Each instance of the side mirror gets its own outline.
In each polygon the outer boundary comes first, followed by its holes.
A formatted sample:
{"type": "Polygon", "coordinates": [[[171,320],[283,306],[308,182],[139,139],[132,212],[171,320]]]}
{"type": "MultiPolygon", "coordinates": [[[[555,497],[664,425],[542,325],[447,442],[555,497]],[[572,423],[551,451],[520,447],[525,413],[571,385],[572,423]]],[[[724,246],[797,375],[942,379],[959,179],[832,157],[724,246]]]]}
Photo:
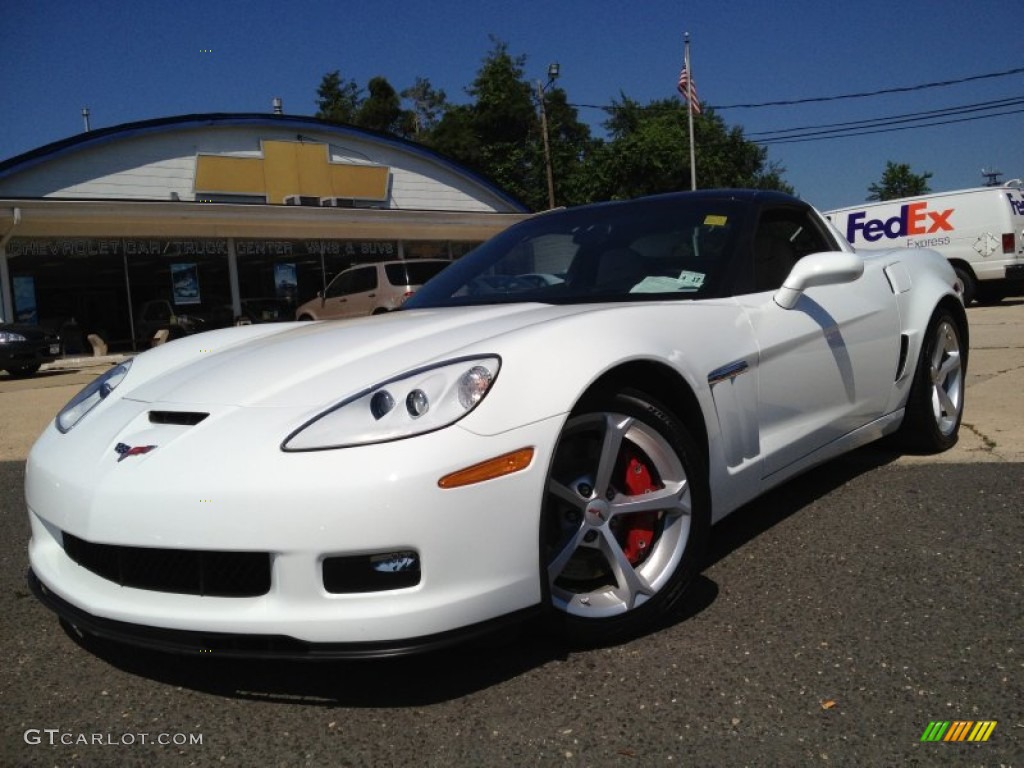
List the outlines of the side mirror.
{"type": "Polygon", "coordinates": [[[854,253],[838,252],[825,252],[808,255],[797,262],[773,298],[776,304],[784,309],[793,309],[806,289],[815,286],[843,284],[857,280],[864,272],[864,261],[854,253]]]}

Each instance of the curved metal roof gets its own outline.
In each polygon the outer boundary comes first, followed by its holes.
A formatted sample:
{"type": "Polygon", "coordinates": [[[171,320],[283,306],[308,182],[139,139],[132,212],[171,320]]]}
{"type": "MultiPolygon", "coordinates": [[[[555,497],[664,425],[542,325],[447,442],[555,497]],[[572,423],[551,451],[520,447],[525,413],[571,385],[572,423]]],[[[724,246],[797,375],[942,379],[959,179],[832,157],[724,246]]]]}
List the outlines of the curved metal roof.
{"type": "Polygon", "coordinates": [[[54,159],[91,148],[134,137],[193,128],[235,126],[260,126],[314,130],[365,139],[391,145],[409,153],[439,164],[458,174],[473,180],[517,211],[528,212],[528,208],[520,201],[514,198],[492,181],[445,156],[418,143],[389,134],[332,122],[314,117],[257,113],[211,113],[174,116],[145,120],[96,129],[51,143],[0,162],[0,179],[4,178],[54,159]]]}

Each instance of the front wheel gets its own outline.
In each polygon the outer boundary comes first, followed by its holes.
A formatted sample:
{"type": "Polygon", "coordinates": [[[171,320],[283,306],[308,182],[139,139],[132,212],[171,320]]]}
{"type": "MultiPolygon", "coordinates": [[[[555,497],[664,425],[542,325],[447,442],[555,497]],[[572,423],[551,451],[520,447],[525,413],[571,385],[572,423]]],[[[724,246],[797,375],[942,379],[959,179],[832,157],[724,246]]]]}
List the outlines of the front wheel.
{"type": "Polygon", "coordinates": [[[940,308],[933,316],[928,326],[898,437],[906,448],[923,453],[935,453],[947,450],[956,443],[963,413],[967,356],[967,350],[959,322],[949,311],[940,308]]]}
{"type": "Polygon", "coordinates": [[[29,364],[17,366],[12,365],[7,368],[7,370],[10,376],[16,378],[22,378],[30,376],[36,373],[41,368],[41,364],[37,363],[29,364]]]}
{"type": "Polygon", "coordinates": [[[591,644],[614,642],[643,632],[675,607],[689,582],[699,571],[710,522],[710,501],[702,455],[683,425],[663,406],[640,392],[626,391],[594,398],[571,414],[559,439],[548,480],[542,523],[542,554],[550,604],[571,640],[591,644]]]}

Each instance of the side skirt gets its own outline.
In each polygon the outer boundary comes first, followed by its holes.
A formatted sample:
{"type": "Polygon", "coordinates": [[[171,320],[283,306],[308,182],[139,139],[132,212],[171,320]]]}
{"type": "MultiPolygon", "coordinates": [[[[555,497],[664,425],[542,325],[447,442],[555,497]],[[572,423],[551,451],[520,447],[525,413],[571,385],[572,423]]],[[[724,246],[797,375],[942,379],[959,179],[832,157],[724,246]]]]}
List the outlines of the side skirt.
{"type": "Polygon", "coordinates": [[[841,437],[768,476],[764,478],[762,493],[780,484],[821,464],[889,435],[898,429],[904,418],[904,409],[900,408],[841,437]]]}

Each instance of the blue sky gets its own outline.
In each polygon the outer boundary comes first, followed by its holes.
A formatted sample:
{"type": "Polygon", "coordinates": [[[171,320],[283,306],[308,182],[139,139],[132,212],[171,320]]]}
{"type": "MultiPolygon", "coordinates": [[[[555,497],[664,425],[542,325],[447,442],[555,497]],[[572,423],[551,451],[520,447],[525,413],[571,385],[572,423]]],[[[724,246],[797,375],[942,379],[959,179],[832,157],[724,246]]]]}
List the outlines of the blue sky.
{"type": "MultiPolygon", "coordinates": [[[[460,103],[495,35],[527,59],[527,76],[542,79],[550,61],[561,64],[561,84],[573,104],[606,105],[623,93],[641,102],[672,96],[682,60],[684,31],[691,33],[693,73],[703,101],[717,106],[840,95],[952,80],[1024,67],[1020,3],[983,0],[877,0],[829,4],[818,0],[702,2],[558,0],[404,2],[400,0],[254,2],[166,0],[5,0],[0,33],[0,160],[82,131],[81,108],[89,106],[93,128],[170,115],[209,112],[269,112],[272,97],[281,97],[289,114],[314,114],[316,88],[325,73],[335,69],[364,86],[373,75],[384,75],[399,91],[422,75],[460,103]]],[[[1024,111],[1015,114],[934,127],[831,140],[769,145],[769,158],[785,167],[784,177],[801,196],[822,209],[861,202],[869,184],[879,180],[887,160],[909,164],[915,172],[930,171],[934,191],[980,185],[982,167],[1002,170],[1005,179],[1024,177],[1024,111]]],[[[783,107],[720,110],[727,124],[741,126],[747,134],[943,109],[1024,95],[1024,72],[1013,75],[906,93],[783,107]]],[[[582,109],[580,115],[601,134],[602,111],[582,109]]]]}

